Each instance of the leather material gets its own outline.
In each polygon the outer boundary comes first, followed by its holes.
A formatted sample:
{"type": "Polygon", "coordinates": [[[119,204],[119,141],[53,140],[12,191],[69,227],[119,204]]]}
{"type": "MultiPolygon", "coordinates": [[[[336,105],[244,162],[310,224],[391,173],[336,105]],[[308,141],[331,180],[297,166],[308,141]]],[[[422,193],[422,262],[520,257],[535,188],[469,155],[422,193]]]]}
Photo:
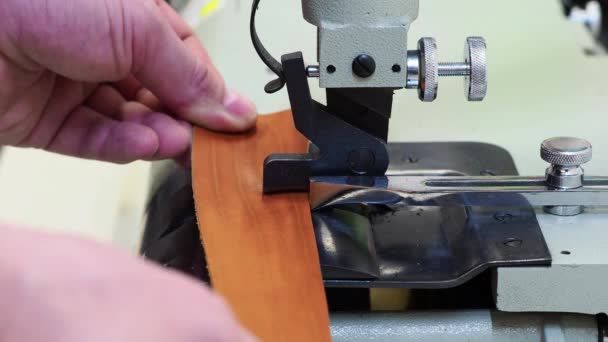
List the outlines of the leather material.
{"type": "Polygon", "coordinates": [[[330,341],[329,317],[308,201],[306,193],[291,193],[264,195],[262,191],[262,168],[264,160],[270,153],[302,153],[307,151],[307,141],[295,129],[291,114],[289,111],[271,115],[259,116],[256,128],[244,134],[234,135],[221,134],[198,128],[194,130],[192,157],[192,173],[195,204],[201,237],[206,254],[212,287],[228,301],[241,323],[263,341],[313,341],[317,342],[330,341]]]}

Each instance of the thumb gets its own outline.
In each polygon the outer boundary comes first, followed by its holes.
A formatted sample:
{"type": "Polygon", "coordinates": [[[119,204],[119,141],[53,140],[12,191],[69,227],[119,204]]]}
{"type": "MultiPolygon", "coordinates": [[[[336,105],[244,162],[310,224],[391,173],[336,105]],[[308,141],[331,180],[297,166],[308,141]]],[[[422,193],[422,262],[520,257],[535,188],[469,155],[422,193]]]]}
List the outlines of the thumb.
{"type": "Polygon", "coordinates": [[[163,1],[157,1],[153,7],[146,11],[134,5],[142,2],[128,1],[123,3],[135,12],[131,17],[133,21],[131,25],[135,28],[132,38],[133,54],[133,64],[132,71],[136,78],[168,107],[185,120],[214,130],[229,131],[241,131],[249,128],[255,123],[256,109],[252,102],[238,93],[227,90],[223,79],[193,32],[171,8],[163,1]]]}
{"type": "Polygon", "coordinates": [[[226,89],[224,81],[190,28],[180,18],[163,0],[99,0],[91,1],[69,0],[44,0],[46,6],[40,6],[38,1],[0,0],[0,47],[0,51],[8,56],[25,70],[37,70],[40,66],[70,79],[87,82],[113,82],[123,80],[133,75],[174,113],[190,123],[218,130],[235,131],[247,129],[255,123],[255,106],[247,99],[226,89]]]}

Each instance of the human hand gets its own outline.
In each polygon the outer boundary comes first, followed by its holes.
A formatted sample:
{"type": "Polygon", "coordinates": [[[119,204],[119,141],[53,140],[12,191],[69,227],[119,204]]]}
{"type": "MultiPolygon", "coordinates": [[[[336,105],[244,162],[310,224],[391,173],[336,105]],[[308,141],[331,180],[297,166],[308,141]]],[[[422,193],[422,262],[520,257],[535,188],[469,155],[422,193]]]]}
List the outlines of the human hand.
{"type": "Polygon", "coordinates": [[[203,285],[180,274],[174,273],[97,243],[82,240],[72,237],[61,237],[0,226],[0,257],[0,341],[40,342],[131,342],[135,341],[156,342],[198,342],[203,341],[224,342],[252,342],[256,339],[239,326],[224,302],[203,285]]]}
{"type": "Polygon", "coordinates": [[[226,89],[223,80],[194,34],[170,7],[162,0],[1,0],[0,6],[0,144],[38,148],[79,157],[124,163],[139,159],[150,160],[181,157],[189,151],[191,123],[215,130],[232,132],[249,129],[255,122],[255,107],[248,99],[226,89]]]}

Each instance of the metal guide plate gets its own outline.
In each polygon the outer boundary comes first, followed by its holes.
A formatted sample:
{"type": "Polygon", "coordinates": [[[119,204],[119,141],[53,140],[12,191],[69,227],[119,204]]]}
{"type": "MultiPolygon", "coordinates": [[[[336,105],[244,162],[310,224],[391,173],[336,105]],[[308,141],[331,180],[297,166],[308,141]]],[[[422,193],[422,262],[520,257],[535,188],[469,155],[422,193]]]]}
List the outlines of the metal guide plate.
{"type": "MultiPolygon", "coordinates": [[[[406,207],[398,210],[380,205],[346,205],[324,208],[313,212],[313,220],[325,282],[328,287],[380,287],[444,288],[460,285],[486,269],[495,266],[550,265],[551,257],[532,208],[520,207],[406,207]]],[[[388,174],[445,175],[516,175],[517,171],[508,152],[495,146],[477,143],[402,143],[389,145],[391,164],[388,174]]]]}

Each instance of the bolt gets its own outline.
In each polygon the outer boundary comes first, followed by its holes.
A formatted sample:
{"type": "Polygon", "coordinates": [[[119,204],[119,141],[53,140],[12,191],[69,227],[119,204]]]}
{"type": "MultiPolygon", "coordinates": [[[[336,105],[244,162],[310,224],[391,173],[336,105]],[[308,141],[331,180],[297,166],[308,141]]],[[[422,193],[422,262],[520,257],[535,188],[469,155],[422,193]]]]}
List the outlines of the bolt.
{"type": "Polygon", "coordinates": [[[369,77],[375,72],[376,66],[375,60],[370,56],[366,54],[361,54],[354,59],[352,65],[352,69],[355,74],[360,77],[365,78],[369,77]]]}
{"type": "Polygon", "coordinates": [[[318,65],[311,65],[306,67],[306,72],[308,77],[320,77],[320,70],[318,65]]]}
{"type": "Polygon", "coordinates": [[[375,164],[375,157],[373,153],[370,149],[364,148],[354,150],[350,151],[348,157],[348,161],[351,171],[357,174],[363,175],[368,173],[375,164]]]}
{"type": "Polygon", "coordinates": [[[470,76],[471,72],[471,65],[467,63],[447,62],[442,62],[438,64],[438,72],[439,76],[443,77],[460,76],[470,76]]]}

